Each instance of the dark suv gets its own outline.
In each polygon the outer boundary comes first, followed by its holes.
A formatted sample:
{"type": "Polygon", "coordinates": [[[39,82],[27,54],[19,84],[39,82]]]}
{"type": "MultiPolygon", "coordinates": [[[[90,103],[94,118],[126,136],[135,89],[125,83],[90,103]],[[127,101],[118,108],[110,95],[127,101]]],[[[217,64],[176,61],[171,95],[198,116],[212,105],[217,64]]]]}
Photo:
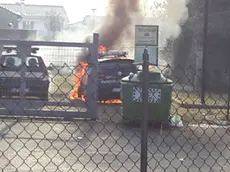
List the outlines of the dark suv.
{"type": "MultiPolygon", "coordinates": [[[[17,55],[17,53],[16,48],[12,47],[6,47],[5,45],[5,52],[3,52],[0,58],[0,97],[3,98],[17,98],[20,94],[21,73],[23,66],[21,58],[17,55]]],[[[50,82],[49,80],[48,71],[43,60],[42,57],[38,56],[34,54],[39,49],[37,48],[31,48],[31,53],[25,60],[25,65],[26,69],[25,74],[25,83],[26,81],[25,96],[28,97],[36,97],[42,100],[48,100],[48,91],[50,82]]],[[[47,68],[52,71],[52,67],[47,68]]]]}
{"type": "MultiPolygon", "coordinates": [[[[120,97],[120,89],[121,91],[120,83],[120,79],[124,77],[129,75],[131,73],[135,73],[137,72],[137,68],[135,64],[134,65],[134,60],[126,58],[119,57],[117,58],[113,58],[104,56],[103,58],[98,60],[98,99],[99,101],[115,99],[119,99],[120,97]]],[[[86,90],[88,81],[88,76],[86,73],[81,80],[81,82],[79,90],[79,95],[82,96],[80,95],[86,96],[87,92],[86,90]]],[[[88,70],[86,67],[86,71],[88,70]]]]}

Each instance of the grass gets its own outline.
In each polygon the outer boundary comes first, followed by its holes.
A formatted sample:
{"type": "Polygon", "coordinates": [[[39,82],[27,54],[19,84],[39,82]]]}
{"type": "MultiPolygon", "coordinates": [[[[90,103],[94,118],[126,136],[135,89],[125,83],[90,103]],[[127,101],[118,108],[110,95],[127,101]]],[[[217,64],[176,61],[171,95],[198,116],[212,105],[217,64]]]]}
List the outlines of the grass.
{"type": "MultiPolygon", "coordinates": [[[[180,91],[174,91],[173,93],[173,97],[179,100],[184,103],[191,104],[199,104],[201,103],[200,98],[201,97],[200,93],[196,92],[187,92],[182,90],[180,91]]],[[[205,103],[208,105],[227,105],[227,101],[228,101],[227,95],[223,94],[219,94],[207,93],[205,96],[205,103]]]]}
{"type": "MultiPolygon", "coordinates": [[[[208,123],[215,124],[219,122],[217,121],[226,121],[227,119],[227,110],[223,109],[219,109],[205,108],[201,109],[197,108],[184,108],[179,106],[178,103],[173,102],[171,108],[171,114],[177,114],[183,117],[183,121],[194,124],[208,123]]],[[[184,103],[185,104],[200,104],[200,97],[199,93],[190,93],[183,91],[174,91],[173,94],[173,98],[178,100],[184,103]]],[[[209,105],[227,105],[227,99],[226,95],[220,96],[222,95],[213,94],[209,94],[205,96],[206,104],[209,105]]]]}
{"type": "Polygon", "coordinates": [[[55,75],[57,76],[52,77],[51,80],[50,91],[51,95],[53,93],[67,94],[73,89],[75,84],[74,81],[74,77],[73,75],[67,76],[55,75]]]}

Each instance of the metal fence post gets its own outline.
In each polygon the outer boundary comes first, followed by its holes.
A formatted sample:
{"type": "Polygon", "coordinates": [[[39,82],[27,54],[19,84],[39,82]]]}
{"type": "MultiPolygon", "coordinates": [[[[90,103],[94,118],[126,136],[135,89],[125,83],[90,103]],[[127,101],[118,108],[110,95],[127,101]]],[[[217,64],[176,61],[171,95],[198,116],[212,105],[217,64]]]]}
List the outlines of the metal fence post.
{"type": "Polygon", "coordinates": [[[227,101],[227,120],[230,121],[230,113],[229,115],[230,111],[230,70],[228,69],[227,68],[228,78],[228,88],[227,101]]]}
{"type": "Polygon", "coordinates": [[[28,47],[24,44],[20,44],[16,46],[18,47],[17,48],[18,54],[21,60],[22,66],[21,70],[20,71],[21,80],[20,83],[20,88],[19,92],[20,100],[25,100],[26,88],[26,82],[25,78],[26,72],[26,59],[28,47]]]}
{"type": "Polygon", "coordinates": [[[208,21],[209,5],[209,0],[205,0],[204,9],[205,7],[204,12],[204,20],[203,35],[204,33],[203,40],[203,50],[202,67],[202,77],[201,94],[201,103],[204,104],[205,104],[205,85],[206,79],[205,81],[206,73],[206,69],[205,64],[206,66],[207,50],[207,45],[208,29],[208,21]]]}
{"type": "Polygon", "coordinates": [[[97,68],[98,70],[98,53],[99,39],[99,35],[98,33],[94,33],[93,36],[93,44],[90,48],[90,55],[88,60],[89,70],[90,71],[86,71],[88,76],[88,82],[87,93],[87,98],[86,102],[88,107],[89,112],[88,112],[90,115],[92,120],[95,120],[97,117],[97,97],[98,85],[97,80],[98,76],[97,68]]]}
{"type": "Polygon", "coordinates": [[[141,172],[147,172],[148,160],[148,82],[149,64],[149,57],[147,49],[144,49],[143,58],[143,64],[142,66],[143,72],[142,93],[142,101],[143,113],[142,118],[141,135],[141,172]]]}

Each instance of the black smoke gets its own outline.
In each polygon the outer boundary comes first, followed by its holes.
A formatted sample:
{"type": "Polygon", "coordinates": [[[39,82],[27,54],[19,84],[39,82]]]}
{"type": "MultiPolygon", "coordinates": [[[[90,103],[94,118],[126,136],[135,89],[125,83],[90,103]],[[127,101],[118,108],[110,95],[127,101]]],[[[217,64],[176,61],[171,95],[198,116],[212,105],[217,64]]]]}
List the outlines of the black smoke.
{"type": "Polygon", "coordinates": [[[128,28],[132,22],[132,17],[135,13],[139,11],[139,1],[141,0],[110,0],[109,3],[109,9],[103,24],[100,30],[100,44],[104,46],[108,49],[110,49],[115,45],[117,41],[121,39],[124,32],[127,32],[128,28]]]}

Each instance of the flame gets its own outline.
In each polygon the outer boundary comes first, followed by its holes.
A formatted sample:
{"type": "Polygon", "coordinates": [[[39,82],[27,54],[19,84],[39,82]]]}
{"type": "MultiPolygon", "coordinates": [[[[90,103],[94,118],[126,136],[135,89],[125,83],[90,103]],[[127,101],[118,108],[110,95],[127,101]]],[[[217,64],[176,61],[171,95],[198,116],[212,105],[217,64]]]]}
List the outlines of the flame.
{"type": "MultiPolygon", "coordinates": [[[[77,67],[76,74],[74,76],[74,80],[75,84],[73,89],[69,94],[69,99],[72,100],[79,100],[86,101],[85,97],[83,96],[79,96],[78,91],[79,93],[79,88],[81,85],[81,80],[83,76],[84,76],[86,72],[86,68],[88,65],[89,64],[85,62],[81,62],[77,67]]],[[[98,101],[98,103],[105,104],[118,104],[122,103],[121,100],[117,99],[112,99],[110,100],[102,101],[98,101]]]]}
{"type": "Polygon", "coordinates": [[[69,94],[69,99],[72,100],[77,100],[79,99],[85,101],[85,99],[82,95],[81,98],[78,93],[79,89],[79,88],[81,85],[81,80],[82,78],[85,74],[86,69],[85,68],[87,67],[88,63],[84,62],[80,62],[82,63],[79,63],[78,67],[77,65],[76,74],[74,76],[74,81],[75,83],[74,88],[69,94]]]}
{"type": "Polygon", "coordinates": [[[113,99],[109,100],[103,101],[98,101],[98,103],[105,104],[120,104],[123,102],[119,99],[113,99]]]}
{"type": "Polygon", "coordinates": [[[107,50],[107,48],[101,45],[100,47],[99,45],[99,50],[98,48],[99,53],[105,53],[107,50]]]}

